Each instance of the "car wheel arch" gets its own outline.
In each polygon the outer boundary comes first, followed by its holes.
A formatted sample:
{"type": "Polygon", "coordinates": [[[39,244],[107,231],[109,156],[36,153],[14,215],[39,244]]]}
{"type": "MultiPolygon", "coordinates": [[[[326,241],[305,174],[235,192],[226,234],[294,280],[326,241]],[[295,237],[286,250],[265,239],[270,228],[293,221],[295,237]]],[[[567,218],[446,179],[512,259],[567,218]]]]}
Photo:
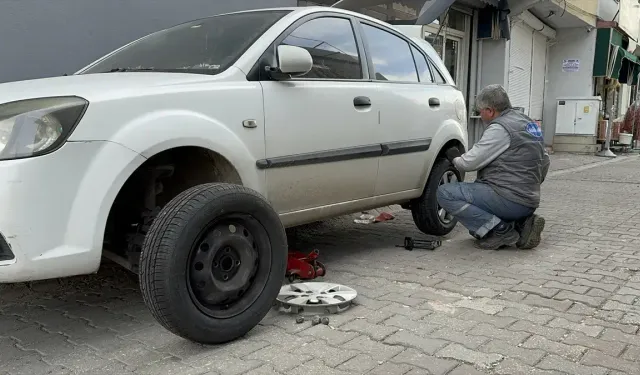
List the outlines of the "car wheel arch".
{"type": "Polygon", "coordinates": [[[161,207],[183,191],[200,184],[216,182],[225,182],[244,186],[246,185],[237,167],[221,153],[199,146],[180,146],[165,149],[155,153],[138,165],[119,185],[112,187],[116,192],[109,201],[104,203],[108,210],[107,217],[101,224],[104,249],[116,253],[120,256],[121,251],[128,247],[126,226],[141,218],[142,212],[148,209],[150,205],[161,207]],[[149,195],[159,191],[155,198],[149,195]]]}
{"type": "MultiPolygon", "coordinates": [[[[447,158],[445,154],[448,149],[452,147],[457,147],[460,151],[461,154],[466,152],[466,143],[462,135],[453,134],[446,138],[442,139],[435,138],[438,140],[436,142],[432,142],[432,146],[431,146],[434,151],[430,154],[432,158],[429,163],[427,172],[425,171],[421,185],[424,189],[425,188],[433,167],[440,158],[447,158]]],[[[464,173],[461,174],[464,176],[464,173]]]]}

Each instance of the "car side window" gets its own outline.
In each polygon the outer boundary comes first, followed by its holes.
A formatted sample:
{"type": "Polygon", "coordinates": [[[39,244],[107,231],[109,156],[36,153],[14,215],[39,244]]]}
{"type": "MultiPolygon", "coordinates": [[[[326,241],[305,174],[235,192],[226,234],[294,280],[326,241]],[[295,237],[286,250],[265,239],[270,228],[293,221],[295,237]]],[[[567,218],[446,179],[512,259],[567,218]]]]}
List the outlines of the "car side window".
{"type": "Polygon", "coordinates": [[[435,77],[435,82],[438,84],[445,84],[446,82],[445,78],[444,77],[436,67],[430,62],[431,69],[435,77]]]}
{"type": "Polygon", "coordinates": [[[411,50],[412,50],[419,76],[420,82],[433,83],[434,81],[433,77],[426,59],[424,55],[415,47],[411,45],[411,50]]]}
{"type": "Polygon", "coordinates": [[[305,75],[296,78],[339,79],[363,79],[361,62],[353,28],[350,20],[336,17],[322,17],[313,19],[303,24],[286,37],[281,44],[300,47],[308,50],[313,59],[313,69],[305,75]]]}
{"type": "Polygon", "coordinates": [[[362,24],[364,34],[368,43],[375,71],[375,76],[377,80],[387,81],[410,82],[418,82],[419,80],[411,50],[408,42],[388,32],[378,28],[364,24],[362,24]]]}

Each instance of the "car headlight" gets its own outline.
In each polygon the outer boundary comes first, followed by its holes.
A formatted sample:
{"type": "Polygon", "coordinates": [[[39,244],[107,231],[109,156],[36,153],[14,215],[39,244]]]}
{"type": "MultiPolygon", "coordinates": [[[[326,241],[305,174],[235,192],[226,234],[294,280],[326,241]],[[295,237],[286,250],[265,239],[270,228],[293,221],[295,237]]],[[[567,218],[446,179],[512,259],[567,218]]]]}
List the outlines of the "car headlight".
{"type": "Polygon", "coordinates": [[[65,142],[83,115],[88,104],[87,100],[74,96],[68,97],[55,97],[30,99],[0,104],[0,160],[16,159],[42,155],[56,150],[65,142]]]}

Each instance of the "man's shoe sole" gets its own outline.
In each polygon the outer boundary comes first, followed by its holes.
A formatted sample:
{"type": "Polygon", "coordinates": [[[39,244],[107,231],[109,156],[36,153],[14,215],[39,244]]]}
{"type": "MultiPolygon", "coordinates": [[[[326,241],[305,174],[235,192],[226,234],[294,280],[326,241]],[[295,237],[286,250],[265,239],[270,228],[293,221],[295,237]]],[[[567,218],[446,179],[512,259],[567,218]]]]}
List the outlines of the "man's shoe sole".
{"type": "Polygon", "coordinates": [[[537,247],[541,241],[541,233],[543,232],[545,225],[545,219],[542,217],[537,215],[533,215],[532,218],[527,219],[522,230],[522,233],[527,233],[526,237],[521,238],[516,245],[520,249],[531,249],[537,247]]]}
{"type": "Polygon", "coordinates": [[[493,246],[487,246],[485,241],[481,240],[480,240],[475,243],[475,247],[482,250],[498,250],[505,247],[509,247],[514,245],[518,242],[517,241],[518,236],[516,231],[514,229],[513,234],[513,238],[511,239],[508,237],[503,238],[503,242],[497,244],[493,246]]]}

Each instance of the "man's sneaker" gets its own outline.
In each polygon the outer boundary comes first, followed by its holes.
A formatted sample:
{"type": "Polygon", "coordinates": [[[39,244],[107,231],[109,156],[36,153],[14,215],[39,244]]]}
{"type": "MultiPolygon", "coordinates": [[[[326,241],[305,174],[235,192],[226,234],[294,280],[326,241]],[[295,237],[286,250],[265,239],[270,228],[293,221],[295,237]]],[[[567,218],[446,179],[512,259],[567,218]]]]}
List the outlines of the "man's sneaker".
{"type": "Polygon", "coordinates": [[[541,234],[544,229],[545,225],[545,219],[542,217],[535,214],[530,216],[519,226],[520,238],[515,245],[520,249],[532,249],[538,246],[541,241],[541,234]]]}
{"type": "Polygon", "coordinates": [[[516,244],[520,237],[520,236],[516,230],[512,228],[507,231],[502,233],[495,231],[483,239],[476,242],[476,247],[480,249],[487,250],[497,250],[503,247],[507,247],[516,244]]]}

